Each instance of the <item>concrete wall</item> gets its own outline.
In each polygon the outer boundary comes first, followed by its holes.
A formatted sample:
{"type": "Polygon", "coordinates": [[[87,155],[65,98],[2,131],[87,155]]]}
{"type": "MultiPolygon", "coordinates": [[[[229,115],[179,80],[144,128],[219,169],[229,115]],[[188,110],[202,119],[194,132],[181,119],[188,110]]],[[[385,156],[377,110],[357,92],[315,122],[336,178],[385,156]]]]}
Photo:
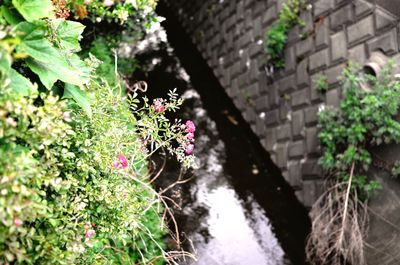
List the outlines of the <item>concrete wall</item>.
{"type": "Polygon", "coordinates": [[[173,12],[177,15],[183,26],[227,92],[259,138],[264,147],[271,155],[273,160],[281,169],[285,178],[294,188],[299,199],[307,206],[311,206],[321,191],[323,182],[320,168],[317,163],[320,153],[318,137],[317,118],[318,107],[322,104],[338,106],[341,96],[341,91],[337,77],[349,59],[363,64],[373,51],[380,50],[390,57],[399,54],[399,19],[383,9],[363,0],[323,0],[313,1],[312,9],[301,14],[307,25],[303,28],[297,27],[290,31],[288,44],[285,51],[285,69],[275,73],[273,80],[268,81],[264,69],[267,59],[263,49],[264,32],[276,21],[281,4],[275,0],[164,0],[173,12]],[[329,90],[323,94],[317,93],[313,80],[322,73],[328,76],[329,90]],[[302,40],[300,36],[304,33],[308,33],[308,37],[302,40]]]}

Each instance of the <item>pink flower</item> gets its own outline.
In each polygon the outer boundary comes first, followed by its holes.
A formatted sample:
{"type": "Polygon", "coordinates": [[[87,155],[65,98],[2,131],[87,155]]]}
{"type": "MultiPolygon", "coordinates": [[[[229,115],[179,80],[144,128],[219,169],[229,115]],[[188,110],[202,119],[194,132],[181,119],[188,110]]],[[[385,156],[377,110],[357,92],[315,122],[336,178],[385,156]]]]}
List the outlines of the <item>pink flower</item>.
{"type": "Polygon", "coordinates": [[[154,111],[158,113],[161,113],[165,111],[165,108],[162,103],[161,99],[156,99],[155,101],[154,99],[153,107],[154,111]]]}
{"type": "Polygon", "coordinates": [[[20,226],[24,223],[23,222],[21,219],[17,218],[15,218],[14,221],[15,226],[19,227],[20,226]]]}
{"type": "Polygon", "coordinates": [[[113,167],[115,168],[119,168],[120,166],[120,162],[116,161],[115,160],[112,164],[113,167]]]}
{"type": "Polygon", "coordinates": [[[71,122],[72,120],[69,112],[64,112],[63,115],[63,119],[67,122],[71,122]]]}
{"type": "Polygon", "coordinates": [[[91,229],[89,229],[86,233],[85,237],[88,238],[92,237],[95,233],[95,230],[91,229]]]}
{"type": "Polygon", "coordinates": [[[104,0],[103,5],[109,7],[113,5],[114,5],[114,1],[112,0],[104,0]]]}
{"type": "Polygon", "coordinates": [[[186,120],[185,126],[186,130],[185,128],[185,132],[194,133],[196,129],[195,124],[194,125],[193,121],[189,120],[187,122],[186,120]]]}
{"type": "Polygon", "coordinates": [[[185,151],[186,154],[189,155],[193,154],[194,149],[194,145],[192,144],[190,144],[186,146],[185,151]]]}
{"type": "Polygon", "coordinates": [[[194,135],[195,137],[194,133],[190,132],[188,133],[187,133],[186,137],[185,135],[186,139],[188,139],[189,141],[193,141],[194,139],[194,135]]]}
{"type": "Polygon", "coordinates": [[[92,0],[85,0],[84,3],[84,4],[89,5],[90,5],[92,0]]]}
{"type": "Polygon", "coordinates": [[[120,164],[123,168],[126,168],[128,166],[128,162],[125,156],[123,155],[119,155],[118,157],[120,164]]]}

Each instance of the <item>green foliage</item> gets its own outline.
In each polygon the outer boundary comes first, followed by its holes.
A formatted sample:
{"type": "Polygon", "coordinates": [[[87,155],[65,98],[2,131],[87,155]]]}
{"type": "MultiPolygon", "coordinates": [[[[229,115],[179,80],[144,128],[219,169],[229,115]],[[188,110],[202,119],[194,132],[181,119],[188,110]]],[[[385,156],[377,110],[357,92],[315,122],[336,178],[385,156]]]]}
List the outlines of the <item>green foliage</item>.
{"type": "Polygon", "coordinates": [[[16,26],[16,31],[22,33],[21,42],[16,48],[18,52],[27,55],[26,63],[31,70],[38,75],[42,83],[47,89],[51,89],[54,83],[58,80],[80,86],[84,84],[88,83],[90,70],[80,58],[65,47],[61,47],[61,43],[69,43],[71,48],[73,45],[72,39],[79,40],[80,34],[71,36],[61,42],[57,42],[57,30],[62,25],[67,28],[66,30],[73,34],[81,32],[75,30],[75,24],[64,22],[53,21],[47,23],[44,21],[36,21],[34,22],[22,22],[16,26]],[[48,33],[52,34],[53,42],[46,37],[48,33]],[[53,28],[57,24],[57,29],[53,28]]]}
{"type": "Polygon", "coordinates": [[[112,41],[114,40],[109,40],[104,37],[100,37],[93,41],[89,50],[89,53],[93,55],[102,62],[96,69],[96,75],[103,78],[105,80],[113,87],[117,85],[120,81],[115,72],[116,66],[118,70],[120,70],[122,75],[128,75],[135,71],[138,68],[137,61],[134,59],[117,58],[117,61],[112,51],[117,49],[117,44],[112,41]]]}
{"type": "MultiPolygon", "coordinates": [[[[87,84],[89,80],[90,70],[85,63],[73,52],[80,51],[79,42],[84,26],[77,22],[67,21],[59,19],[35,20],[38,17],[53,17],[52,9],[46,8],[48,1],[17,1],[13,1],[14,6],[23,16],[29,20],[20,22],[15,26],[12,44],[13,44],[12,51],[8,51],[4,48],[2,53],[11,52],[17,60],[23,59],[24,64],[37,75],[42,83],[47,89],[51,89],[56,81],[58,80],[80,86],[87,84]],[[30,10],[36,10],[37,7],[42,10],[31,14],[30,10]]],[[[1,57],[1,60],[6,60],[2,65],[2,71],[18,82],[12,82],[12,85],[19,84],[19,86],[24,84],[32,88],[32,86],[11,68],[11,56],[7,58],[1,57]]],[[[5,8],[12,9],[12,6],[3,5],[1,11],[3,16],[5,8]]],[[[11,40],[7,39],[2,42],[4,46],[11,40]]],[[[17,87],[16,90],[22,90],[17,87]]]]}
{"type": "Polygon", "coordinates": [[[305,8],[306,4],[305,0],[289,0],[288,2],[282,4],[282,8],[279,14],[279,21],[273,26],[265,34],[265,52],[269,55],[271,63],[277,68],[284,68],[284,62],[282,53],[286,44],[288,31],[297,25],[304,26],[304,21],[301,20],[299,16],[300,12],[305,8]]]}
{"type": "Polygon", "coordinates": [[[74,21],[70,21],[61,19],[55,20],[50,20],[50,27],[53,39],[55,44],[65,52],[77,52],[81,50],[79,42],[82,37],[82,34],[85,28],[85,26],[80,23],[74,21]]]}
{"type": "Polygon", "coordinates": [[[66,3],[75,19],[82,21],[90,26],[98,27],[101,29],[96,32],[97,37],[101,35],[101,36],[114,39],[119,42],[122,40],[132,43],[143,37],[146,31],[150,29],[154,24],[159,22],[163,19],[157,16],[154,11],[157,3],[157,0],[130,0],[110,1],[109,6],[104,3],[107,1],[101,0],[93,0],[89,1],[81,0],[64,0],[66,3]]]}
{"type": "Polygon", "coordinates": [[[12,0],[13,5],[24,18],[26,20],[30,22],[43,18],[54,18],[54,14],[52,13],[53,9],[53,6],[51,0],[12,0]]]}
{"type": "Polygon", "coordinates": [[[396,161],[393,167],[391,172],[393,177],[398,178],[400,175],[400,161],[396,161]]]}
{"type": "Polygon", "coordinates": [[[284,67],[284,61],[282,57],[282,52],[284,49],[286,43],[287,37],[287,32],[286,25],[282,22],[278,22],[277,24],[273,26],[270,30],[266,32],[266,51],[267,53],[270,57],[275,67],[280,68],[284,67]]]}
{"type": "Polygon", "coordinates": [[[299,16],[300,12],[306,7],[306,1],[304,0],[288,0],[287,3],[282,3],[282,8],[279,15],[279,20],[286,25],[286,28],[289,29],[295,26],[296,25],[304,26],[304,21],[301,20],[299,16]]]}
{"type": "Polygon", "coordinates": [[[104,0],[92,0],[87,3],[87,1],[82,0],[68,1],[67,2],[70,8],[71,8],[77,19],[82,19],[82,8],[85,8],[84,14],[95,23],[105,20],[108,22],[114,22],[120,24],[129,23],[128,20],[133,19],[141,20],[145,19],[150,22],[153,16],[154,18],[154,10],[156,6],[157,2],[156,0],[129,0],[115,1],[109,6],[104,5],[104,0]]]}
{"type": "Polygon", "coordinates": [[[154,152],[162,148],[175,155],[185,167],[195,166],[194,156],[185,154],[184,146],[187,142],[185,127],[178,121],[171,123],[163,112],[174,111],[183,103],[174,91],[170,92],[168,101],[159,99],[165,110],[157,112],[147,98],[139,99],[136,94],[125,96],[119,77],[112,70],[113,76],[100,76],[114,66],[109,50],[104,49],[97,55],[105,60],[105,69],[95,71],[100,62],[90,53],[83,51],[88,57],[83,61],[77,53],[81,48],[79,43],[84,27],[81,23],[54,18],[53,9],[47,0],[24,1],[20,0],[5,0],[0,7],[0,264],[162,264],[166,257],[162,238],[166,232],[162,218],[164,210],[159,196],[148,182],[148,160],[154,152]]]}
{"type": "MultiPolygon", "coordinates": [[[[65,101],[60,101],[55,97],[43,95],[10,100],[8,96],[13,92],[7,88],[3,91],[0,110],[1,154],[0,170],[2,178],[0,186],[0,218],[2,222],[0,249],[0,256],[11,262],[15,260],[44,264],[91,264],[107,264],[129,260],[133,265],[137,259],[145,262],[157,256],[162,257],[162,246],[161,239],[163,230],[159,216],[160,202],[152,188],[146,182],[147,171],[146,159],[149,154],[139,135],[147,134],[151,136],[146,139],[159,147],[170,145],[163,139],[170,139],[171,133],[157,135],[147,130],[159,130],[157,122],[163,122],[163,115],[155,114],[150,107],[140,109],[140,122],[130,110],[129,102],[105,86],[93,85],[91,91],[93,98],[92,105],[93,115],[90,120],[79,106],[72,105],[68,108],[65,101]],[[129,167],[117,169],[111,166],[119,154],[124,154],[129,162],[129,167]],[[96,235],[92,238],[85,238],[85,223],[95,224],[96,235]],[[24,223],[18,226],[15,220],[20,220],[24,223]],[[147,218],[151,218],[153,225],[147,223],[147,218]],[[38,100],[43,102],[39,105],[35,104],[38,100]],[[149,253],[146,248],[154,249],[149,253]],[[154,233],[148,231],[147,225],[154,233]]],[[[178,131],[174,129],[174,135],[179,135],[178,131]]]]}
{"type": "MultiPolygon", "coordinates": [[[[400,142],[400,123],[394,119],[400,105],[400,83],[392,78],[391,71],[392,67],[389,64],[383,71],[381,77],[377,78],[360,73],[356,67],[352,65],[347,68],[343,71],[342,81],[344,92],[344,97],[339,109],[328,107],[319,113],[319,123],[321,130],[319,136],[323,149],[323,154],[320,160],[321,165],[327,173],[337,176],[340,180],[344,181],[348,180],[352,164],[355,164],[355,173],[353,179],[352,187],[360,191],[362,196],[366,198],[370,192],[380,187],[379,183],[367,180],[366,173],[372,161],[371,155],[369,151],[370,147],[379,145],[383,143],[387,144],[400,142]],[[367,91],[363,88],[367,83],[371,84],[371,91],[367,91]]],[[[395,166],[394,173],[399,172],[395,166]]]]}
{"type": "Polygon", "coordinates": [[[315,86],[318,91],[321,92],[326,92],[328,89],[328,79],[326,75],[320,74],[316,79],[314,82],[315,82],[315,86]]]}
{"type": "Polygon", "coordinates": [[[16,95],[28,95],[37,88],[26,78],[20,74],[14,69],[11,67],[13,59],[13,55],[16,56],[15,49],[16,46],[20,41],[16,36],[14,32],[9,28],[3,27],[0,26],[0,84],[6,85],[5,84],[9,85],[16,95]]]}
{"type": "Polygon", "coordinates": [[[85,91],[83,91],[76,86],[69,84],[65,84],[63,97],[66,98],[70,98],[72,99],[79,105],[89,118],[93,117],[92,116],[92,109],[90,103],[89,98],[85,91]]]}

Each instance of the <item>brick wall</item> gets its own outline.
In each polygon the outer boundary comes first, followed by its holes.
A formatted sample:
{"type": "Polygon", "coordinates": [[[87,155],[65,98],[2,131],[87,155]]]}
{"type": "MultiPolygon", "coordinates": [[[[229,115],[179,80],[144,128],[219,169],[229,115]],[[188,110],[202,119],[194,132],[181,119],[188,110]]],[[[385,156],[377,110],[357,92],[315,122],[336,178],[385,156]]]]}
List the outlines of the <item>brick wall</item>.
{"type": "Polygon", "coordinates": [[[261,143],[270,154],[273,160],[281,169],[285,178],[295,190],[298,197],[306,206],[310,206],[321,192],[322,186],[321,170],[317,163],[320,153],[320,148],[318,139],[317,116],[318,109],[321,104],[338,106],[341,96],[341,92],[337,78],[348,59],[363,64],[373,51],[380,50],[389,56],[397,56],[399,51],[399,19],[383,9],[363,0],[323,0],[313,1],[311,10],[303,12],[301,16],[306,23],[304,28],[296,27],[290,31],[287,46],[284,54],[286,65],[284,69],[275,73],[273,80],[267,80],[265,70],[266,56],[263,51],[264,32],[275,23],[281,6],[280,1],[269,0],[164,0],[171,10],[177,15],[183,26],[227,92],[260,139],[261,143]],[[313,81],[321,74],[328,76],[329,90],[323,94],[317,92],[313,81]],[[301,35],[306,32],[310,33],[306,39],[301,39],[301,35]]]}

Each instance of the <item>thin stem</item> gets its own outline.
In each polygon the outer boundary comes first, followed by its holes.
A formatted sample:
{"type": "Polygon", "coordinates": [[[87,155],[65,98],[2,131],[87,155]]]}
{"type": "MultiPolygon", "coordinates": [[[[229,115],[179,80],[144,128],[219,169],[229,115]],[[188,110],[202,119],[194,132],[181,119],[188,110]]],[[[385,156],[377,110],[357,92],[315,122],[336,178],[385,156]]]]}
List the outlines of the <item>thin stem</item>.
{"type": "Polygon", "coordinates": [[[350,174],[349,178],[346,192],[345,203],[343,213],[342,223],[342,227],[339,238],[339,245],[338,243],[339,247],[342,243],[344,236],[345,229],[344,228],[346,223],[348,207],[352,181],[354,171],[355,163],[356,162],[353,162],[351,167],[350,174]]]}

